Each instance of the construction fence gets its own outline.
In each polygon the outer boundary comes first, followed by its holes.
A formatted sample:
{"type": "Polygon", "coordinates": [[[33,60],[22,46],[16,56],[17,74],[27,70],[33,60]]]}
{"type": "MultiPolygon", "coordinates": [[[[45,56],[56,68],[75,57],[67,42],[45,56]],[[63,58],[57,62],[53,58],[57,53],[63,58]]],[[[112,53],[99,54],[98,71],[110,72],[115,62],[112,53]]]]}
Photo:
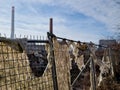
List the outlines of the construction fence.
{"type": "MultiPolygon", "coordinates": [[[[90,53],[88,49],[83,44],[83,48],[81,48],[84,52],[85,55],[75,56],[77,57],[77,61],[73,60],[76,58],[72,55],[71,51],[72,51],[69,46],[74,44],[70,42],[80,42],[78,41],[74,41],[54,36],[52,33],[47,33],[48,35],[48,40],[34,39],[23,38],[19,39],[11,39],[0,37],[0,90],[74,90],[78,89],[85,90],[89,90],[89,89],[92,84],[92,90],[96,90],[95,69],[93,60],[88,60],[88,57],[90,57],[90,53]],[[86,73],[90,73],[91,70],[92,74],[88,74],[86,73]],[[84,64],[86,66],[81,66],[84,64]],[[90,80],[90,76],[92,77],[90,80]]],[[[82,54],[84,54],[83,53],[76,50],[77,53],[82,54]]]]}

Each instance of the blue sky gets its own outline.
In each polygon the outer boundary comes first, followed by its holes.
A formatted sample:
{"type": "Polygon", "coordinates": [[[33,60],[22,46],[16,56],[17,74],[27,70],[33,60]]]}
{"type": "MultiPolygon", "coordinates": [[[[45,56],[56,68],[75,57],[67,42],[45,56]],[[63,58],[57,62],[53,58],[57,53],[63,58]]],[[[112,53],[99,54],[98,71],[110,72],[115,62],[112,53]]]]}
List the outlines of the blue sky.
{"type": "Polygon", "coordinates": [[[99,39],[107,38],[113,35],[115,34],[113,33],[119,32],[118,28],[120,27],[120,1],[118,0],[58,0],[9,0],[0,0],[0,32],[3,36],[5,33],[7,37],[10,37],[11,25],[11,7],[14,6],[15,8],[15,34],[16,34],[18,38],[21,34],[22,36],[27,35],[37,35],[46,36],[46,34],[49,30],[49,18],[53,17],[53,24],[54,34],[58,35],[58,36],[87,42],[92,41],[96,43],[97,43],[99,39]]]}

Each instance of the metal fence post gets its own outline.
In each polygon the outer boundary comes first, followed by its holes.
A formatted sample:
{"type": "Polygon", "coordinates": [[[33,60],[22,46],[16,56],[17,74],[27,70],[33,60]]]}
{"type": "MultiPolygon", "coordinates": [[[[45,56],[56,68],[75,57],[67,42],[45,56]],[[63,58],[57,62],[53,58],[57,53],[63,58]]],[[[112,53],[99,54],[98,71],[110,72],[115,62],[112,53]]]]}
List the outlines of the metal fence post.
{"type": "Polygon", "coordinates": [[[57,76],[56,72],[56,68],[55,59],[54,52],[53,39],[52,41],[53,38],[52,33],[53,35],[52,24],[52,17],[50,20],[50,34],[52,35],[48,35],[48,37],[50,44],[50,56],[51,54],[50,58],[52,63],[52,76],[53,80],[54,90],[58,90],[57,76]]]}
{"type": "Polygon", "coordinates": [[[91,59],[90,66],[91,70],[90,74],[91,84],[91,90],[96,90],[96,82],[95,73],[95,69],[94,62],[92,58],[89,59],[91,59]]]}
{"type": "Polygon", "coordinates": [[[115,64],[113,60],[111,52],[111,48],[109,46],[109,57],[111,65],[111,73],[114,78],[115,76],[114,70],[115,64]]]}

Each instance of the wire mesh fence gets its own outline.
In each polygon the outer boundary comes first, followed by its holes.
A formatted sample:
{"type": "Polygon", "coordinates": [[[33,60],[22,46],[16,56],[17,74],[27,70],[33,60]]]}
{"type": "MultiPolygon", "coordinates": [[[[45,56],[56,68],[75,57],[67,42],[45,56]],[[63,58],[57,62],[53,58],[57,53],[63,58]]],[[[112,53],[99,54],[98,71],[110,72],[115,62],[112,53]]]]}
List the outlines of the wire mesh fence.
{"type": "MultiPolygon", "coordinates": [[[[91,80],[91,77],[95,75],[98,76],[97,73],[100,74],[100,72],[96,66],[95,65],[95,70],[91,69],[90,62],[89,57],[91,57],[91,53],[88,48],[88,46],[86,50],[85,42],[84,44],[83,42],[81,47],[78,46],[78,42],[58,37],[51,37],[46,40],[43,38],[37,36],[37,38],[30,36],[30,39],[28,39],[28,36],[24,36],[24,38],[18,39],[19,38],[13,39],[7,39],[3,37],[0,37],[0,90],[67,90],[82,89],[89,90],[92,84],[96,84],[98,82],[91,80]],[[75,50],[75,52],[73,51],[72,50],[72,54],[70,48],[71,44],[73,47],[71,48],[75,50]],[[94,72],[95,74],[94,75],[90,72],[94,72]],[[78,47],[77,48],[77,49],[74,48],[78,47]]],[[[107,54],[111,55],[113,61],[114,59],[114,69],[116,77],[116,81],[119,82],[120,78],[119,71],[120,64],[119,57],[120,59],[119,53],[119,49],[118,49],[113,50],[112,47],[110,52],[106,54],[105,53],[105,57],[109,56],[107,54]]],[[[99,58],[103,57],[103,51],[98,50],[99,52],[95,54],[99,56],[101,56],[97,58],[99,58]]],[[[97,87],[92,87],[95,88],[97,87]]],[[[120,89],[115,89],[118,90],[120,89]]]]}
{"type": "Polygon", "coordinates": [[[1,37],[0,44],[0,90],[53,90],[53,83],[52,76],[51,65],[49,64],[49,60],[47,60],[47,53],[45,50],[45,44],[41,42],[29,42],[26,40],[18,40],[20,39],[13,40],[2,38],[1,37]],[[25,42],[21,44],[21,41],[23,41],[25,42]]]}
{"type": "MultiPolygon", "coordinates": [[[[88,89],[95,90],[104,90],[112,88],[119,90],[120,87],[115,85],[117,84],[113,82],[117,81],[112,78],[108,78],[111,77],[120,77],[120,75],[115,71],[120,69],[118,69],[120,62],[120,60],[118,59],[114,59],[116,58],[114,54],[112,53],[114,50],[114,48],[112,47],[100,45],[97,45],[91,42],[89,43],[77,41],[72,40],[64,38],[58,37],[52,34],[49,34],[53,36],[53,41],[55,56],[56,67],[57,75],[58,87],[62,89],[63,90],[65,89],[60,82],[64,83],[64,85],[69,87],[69,89],[78,90],[90,90],[88,89]],[[67,76],[63,76],[67,73],[68,77],[67,79],[70,84],[71,81],[71,85],[67,83],[66,82],[66,77],[64,80],[60,77],[65,77],[67,76]],[[70,43],[73,47],[73,52],[71,53],[69,52],[70,48],[69,50],[70,43]],[[110,83],[111,86],[109,87],[107,83],[106,82],[110,83]],[[90,59],[90,63],[88,65],[87,63],[90,59]],[[116,72],[118,76],[114,75],[116,72]],[[99,84],[99,83],[102,83],[100,87],[99,84]],[[63,70],[61,69],[62,67],[63,69],[63,70]],[[87,48],[86,46],[87,44],[87,48]],[[101,48],[102,46],[102,50],[101,48]],[[116,62],[117,64],[115,64],[116,62]],[[116,66],[117,68],[115,68],[116,66]],[[101,81],[100,79],[101,77],[101,81]],[[69,81],[70,79],[70,83],[69,81]],[[116,88],[114,87],[116,86],[116,88]],[[118,64],[118,67],[117,66],[118,64]],[[61,70],[63,71],[60,71],[61,70]],[[101,76],[102,75],[104,76],[101,76]]],[[[117,50],[118,50],[119,53],[119,47],[117,50]]],[[[117,57],[119,58],[119,54],[117,57]]],[[[116,50],[115,53],[117,54],[116,50]]]]}

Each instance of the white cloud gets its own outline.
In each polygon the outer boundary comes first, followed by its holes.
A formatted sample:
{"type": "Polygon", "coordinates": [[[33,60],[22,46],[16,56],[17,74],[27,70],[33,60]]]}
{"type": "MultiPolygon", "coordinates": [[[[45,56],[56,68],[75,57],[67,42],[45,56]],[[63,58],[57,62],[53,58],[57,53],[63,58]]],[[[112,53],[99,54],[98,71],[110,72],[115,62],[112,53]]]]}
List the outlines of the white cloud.
{"type": "Polygon", "coordinates": [[[65,4],[68,8],[69,7],[74,10],[80,13],[82,13],[88,16],[92,17],[97,20],[102,22],[110,29],[116,29],[116,27],[119,23],[120,25],[119,21],[120,23],[120,4],[118,4],[113,0],[91,0],[93,1],[89,0],[73,0],[75,1],[71,0],[61,0],[61,4],[65,6],[65,4]]]}
{"type": "MultiPolygon", "coordinates": [[[[11,24],[10,26],[11,20],[11,6],[14,5],[15,5],[16,9],[15,14],[15,29],[16,34],[26,34],[31,35],[29,34],[35,35],[39,34],[44,35],[46,35],[46,32],[49,31],[49,18],[52,17],[53,17],[54,21],[54,30],[55,34],[65,37],[78,40],[80,39],[83,41],[89,41],[90,39],[95,41],[96,43],[96,40],[100,39],[99,34],[97,35],[91,33],[89,35],[84,32],[80,31],[79,32],[71,30],[73,29],[72,27],[74,26],[66,26],[66,23],[72,23],[72,20],[71,22],[59,13],[60,14],[56,14],[56,15],[51,13],[50,15],[44,15],[47,13],[40,12],[38,7],[34,7],[33,4],[37,3],[38,4],[61,7],[67,8],[69,11],[65,11],[66,9],[63,9],[63,13],[64,12],[68,13],[68,16],[72,11],[73,13],[76,12],[81,13],[87,16],[91,17],[104,24],[109,28],[107,29],[113,30],[113,31],[117,29],[116,27],[120,25],[120,6],[117,4],[116,4],[115,0],[74,0],[33,0],[22,0],[18,1],[18,0],[11,1],[7,0],[5,1],[0,0],[1,5],[0,8],[0,33],[2,33],[6,32],[8,37],[9,35],[10,37],[10,30],[11,24]],[[27,12],[25,14],[21,13],[22,11],[22,10],[27,12]],[[4,31],[7,29],[9,32],[4,31]],[[23,7],[25,6],[26,8],[23,7]]],[[[79,21],[76,23],[82,24],[86,24],[87,21],[79,21]]],[[[78,28],[78,30],[82,30],[84,28],[78,28]]],[[[87,29],[89,28],[88,26],[87,29]]],[[[89,19],[88,21],[90,21],[89,19]]],[[[49,8],[48,9],[49,11],[49,8]]],[[[91,22],[92,24],[92,21],[91,22]]]]}
{"type": "Polygon", "coordinates": [[[38,3],[49,4],[53,2],[55,0],[28,0],[30,1],[26,0],[23,0],[23,2],[36,3],[37,2],[38,3]]]}
{"type": "MultiPolygon", "coordinates": [[[[70,8],[72,10],[69,12],[74,11],[81,13],[82,13],[87,16],[89,16],[105,24],[108,28],[109,29],[115,31],[113,30],[117,30],[117,28],[120,24],[120,7],[119,0],[91,0],[93,1],[89,0],[59,0],[61,1],[55,0],[29,0],[29,3],[38,2],[38,3],[47,4],[52,6],[53,5],[57,5],[57,6],[70,8]]],[[[26,2],[28,2],[28,0],[23,0],[26,2]]]]}

